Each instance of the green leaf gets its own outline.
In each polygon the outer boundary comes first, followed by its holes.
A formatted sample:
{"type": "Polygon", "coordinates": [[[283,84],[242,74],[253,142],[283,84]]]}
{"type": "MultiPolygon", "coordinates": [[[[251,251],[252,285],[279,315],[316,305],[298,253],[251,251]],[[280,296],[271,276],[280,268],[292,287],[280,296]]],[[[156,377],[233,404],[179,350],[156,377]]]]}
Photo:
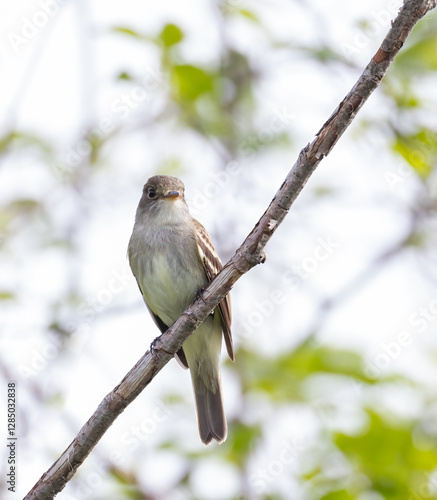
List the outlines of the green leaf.
{"type": "Polygon", "coordinates": [[[167,24],[162,30],[159,36],[159,39],[167,48],[179,43],[184,37],[183,33],[179,27],[173,24],[167,24]]]}
{"type": "Polygon", "coordinates": [[[172,78],[172,82],[179,98],[183,101],[193,101],[197,99],[202,95],[212,91],[213,87],[213,77],[204,70],[198,67],[190,65],[178,65],[173,67],[172,78]]]}
{"type": "Polygon", "coordinates": [[[321,372],[351,376],[358,378],[362,378],[363,370],[363,364],[361,356],[357,353],[348,350],[336,349],[328,346],[320,345],[314,345],[310,341],[301,345],[293,354],[293,363],[295,370],[299,370],[303,373],[308,373],[321,372]]]}
{"type": "Polygon", "coordinates": [[[421,99],[419,96],[415,95],[411,88],[410,82],[405,79],[396,79],[396,85],[393,85],[392,80],[388,79],[389,80],[383,80],[382,84],[382,88],[387,95],[394,99],[398,108],[403,108],[407,109],[412,108],[418,108],[421,104],[421,99]]]}
{"type": "Polygon", "coordinates": [[[342,62],[344,60],[341,54],[340,54],[327,45],[323,45],[314,47],[308,46],[303,46],[299,47],[299,50],[306,54],[310,57],[322,63],[326,63],[338,61],[342,62]]]}
{"type": "MultiPolygon", "coordinates": [[[[403,498],[403,494],[409,490],[418,471],[432,471],[437,463],[437,451],[436,447],[424,450],[420,450],[415,447],[412,439],[414,424],[410,422],[395,422],[388,419],[384,419],[372,411],[368,410],[369,423],[363,433],[357,436],[351,436],[340,433],[333,433],[334,441],[340,450],[344,453],[359,472],[367,476],[371,484],[371,488],[381,494],[388,500],[403,498]]],[[[437,498],[433,496],[427,498],[437,498]]]]}
{"type": "Polygon", "coordinates": [[[11,292],[5,291],[0,291],[0,300],[11,300],[15,298],[15,294],[11,292]]]}
{"type": "Polygon", "coordinates": [[[238,13],[242,16],[256,24],[260,25],[260,21],[257,15],[253,12],[247,9],[238,9],[238,13]]]}
{"type": "Polygon", "coordinates": [[[11,202],[7,205],[6,209],[15,215],[22,214],[27,215],[38,210],[42,208],[40,202],[34,199],[26,198],[18,199],[11,202]]]}
{"type": "Polygon", "coordinates": [[[423,72],[436,71],[437,69],[437,37],[433,31],[430,33],[425,35],[415,43],[413,45],[402,50],[396,58],[394,63],[395,69],[410,73],[413,71],[417,73],[419,71],[423,72]]]}
{"type": "Polygon", "coordinates": [[[148,37],[145,37],[145,36],[130,28],[120,26],[116,26],[111,29],[112,32],[127,35],[131,37],[139,39],[144,39],[148,37]]]}
{"type": "Polygon", "coordinates": [[[117,79],[120,80],[131,81],[133,79],[131,75],[127,72],[123,71],[118,74],[117,79]]]}
{"type": "Polygon", "coordinates": [[[426,245],[428,241],[429,235],[423,232],[417,231],[413,231],[408,237],[405,241],[404,245],[410,247],[420,248],[424,248],[426,245]]]}
{"type": "Polygon", "coordinates": [[[355,497],[350,495],[346,490],[340,490],[338,491],[334,491],[327,494],[320,498],[320,500],[355,500],[355,497]]]}
{"type": "Polygon", "coordinates": [[[421,179],[426,179],[430,174],[437,159],[437,142],[434,137],[436,135],[430,130],[422,127],[416,134],[408,135],[398,135],[392,146],[393,150],[402,156],[413,168],[421,179]]]}
{"type": "Polygon", "coordinates": [[[233,422],[229,429],[228,445],[226,445],[220,448],[226,455],[227,461],[231,462],[241,467],[243,467],[249,456],[251,451],[254,447],[255,441],[261,436],[261,428],[257,425],[247,425],[240,422],[233,422]]]}
{"type": "Polygon", "coordinates": [[[317,374],[328,374],[346,376],[356,381],[362,381],[368,383],[374,383],[364,375],[364,362],[360,354],[352,351],[336,349],[325,345],[316,344],[310,340],[305,342],[294,351],[289,352],[272,359],[264,357],[252,352],[239,350],[239,363],[237,369],[241,370],[242,383],[245,390],[254,389],[267,393],[270,399],[278,401],[288,401],[296,400],[301,401],[306,399],[303,384],[308,377],[317,374]]]}
{"type": "Polygon", "coordinates": [[[51,154],[52,151],[50,146],[41,138],[34,134],[21,131],[11,131],[0,138],[0,153],[4,152],[10,147],[15,146],[13,147],[26,148],[35,147],[39,148],[41,152],[47,155],[51,154]]]}
{"type": "Polygon", "coordinates": [[[316,186],[313,188],[313,192],[316,197],[322,197],[331,195],[335,194],[335,188],[332,187],[334,186],[324,185],[318,185],[320,186],[316,186]]]}

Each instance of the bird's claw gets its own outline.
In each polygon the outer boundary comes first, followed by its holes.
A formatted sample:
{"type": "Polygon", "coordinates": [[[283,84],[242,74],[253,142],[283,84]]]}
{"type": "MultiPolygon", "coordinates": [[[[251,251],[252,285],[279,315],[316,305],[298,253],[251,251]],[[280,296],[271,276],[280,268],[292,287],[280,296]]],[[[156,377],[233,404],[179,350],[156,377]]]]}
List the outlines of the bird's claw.
{"type": "Polygon", "coordinates": [[[164,352],[168,355],[173,356],[173,355],[161,347],[160,347],[156,344],[160,343],[162,344],[161,336],[155,338],[150,345],[150,351],[152,355],[157,356],[160,360],[160,352],[164,352]]]}
{"type": "Polygon", "coordinates": [[[203,297],[203,294],[204,288],[201,288],[195,292],[196,299],[201,299],[205,304],[206,302],[203,297]]]}

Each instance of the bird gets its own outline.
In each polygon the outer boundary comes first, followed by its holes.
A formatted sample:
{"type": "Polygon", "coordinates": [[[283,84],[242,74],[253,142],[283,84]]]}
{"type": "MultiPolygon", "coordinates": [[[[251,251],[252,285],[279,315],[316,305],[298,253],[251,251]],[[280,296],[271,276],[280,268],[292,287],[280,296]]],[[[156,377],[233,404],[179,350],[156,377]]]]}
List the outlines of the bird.
{"type": "MultiPolygon", "coordinates": [[[[165,175],[156,175],[149,178],[143,188],[142,195],[136,212],[133,230],[128,246],[128,259],[144,301],[154,321],[162,333],[168,329],[223,267],[217,252],[207,231],[190,213],[185,197],[185,185],[179,178],[165,175]]],[[[232,316],[230,295],[228,294],[184,343],[175,356],[183,368],[189,368],[195,397],[199,433],[202,443],[209,444],[213,439],[220,443],[225,442],[227,435],[227,424],[224,410],[220,369],[220,355],[223,336],[229,357],[234,362],[234,353],[231,329],[232,316]]]]}

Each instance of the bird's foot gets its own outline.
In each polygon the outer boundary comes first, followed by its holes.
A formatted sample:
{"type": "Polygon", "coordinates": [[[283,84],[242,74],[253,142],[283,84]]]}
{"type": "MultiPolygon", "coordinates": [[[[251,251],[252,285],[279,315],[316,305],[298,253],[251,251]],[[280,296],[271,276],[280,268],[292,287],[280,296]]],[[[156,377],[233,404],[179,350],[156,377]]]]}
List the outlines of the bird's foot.
{"type": "Polygon", "coordinates": [[[204,288],[201,288],[195,292],[196,299],[200,299],[205,303],[206,303],[203,297],[204,288]]]}
{"type": "Polygon", "coordinates": [[[160,336],[156,338],[155,338],[150,345],[150,351],[152,355],[156,356],[160,359],[162,358],[161,357],[160,353],[164,353],[170,356],[174,355],[164,349],[159,344],[163,345],[162,344],[161,336],[160,336]]]}

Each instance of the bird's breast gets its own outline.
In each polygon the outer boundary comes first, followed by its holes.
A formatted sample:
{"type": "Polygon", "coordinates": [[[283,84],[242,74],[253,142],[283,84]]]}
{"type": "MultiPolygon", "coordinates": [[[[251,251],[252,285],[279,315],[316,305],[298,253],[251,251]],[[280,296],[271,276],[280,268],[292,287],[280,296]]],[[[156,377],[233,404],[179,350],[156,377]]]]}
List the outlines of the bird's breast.
{"type": "Polygon", "coordinates": [[[163,320],[165,324],[170,325],[175,321],[195,298],[195,293],[206,284],[207,280],[201,259],[198,253],[196,244],[188,240],[190,244],[181,244],[180,236],[175,238],[162,238],[158,240],[145,242],[142,249],[137,249],[133,265],[135,273],[145,300],[150,309],[163,320]]]}

